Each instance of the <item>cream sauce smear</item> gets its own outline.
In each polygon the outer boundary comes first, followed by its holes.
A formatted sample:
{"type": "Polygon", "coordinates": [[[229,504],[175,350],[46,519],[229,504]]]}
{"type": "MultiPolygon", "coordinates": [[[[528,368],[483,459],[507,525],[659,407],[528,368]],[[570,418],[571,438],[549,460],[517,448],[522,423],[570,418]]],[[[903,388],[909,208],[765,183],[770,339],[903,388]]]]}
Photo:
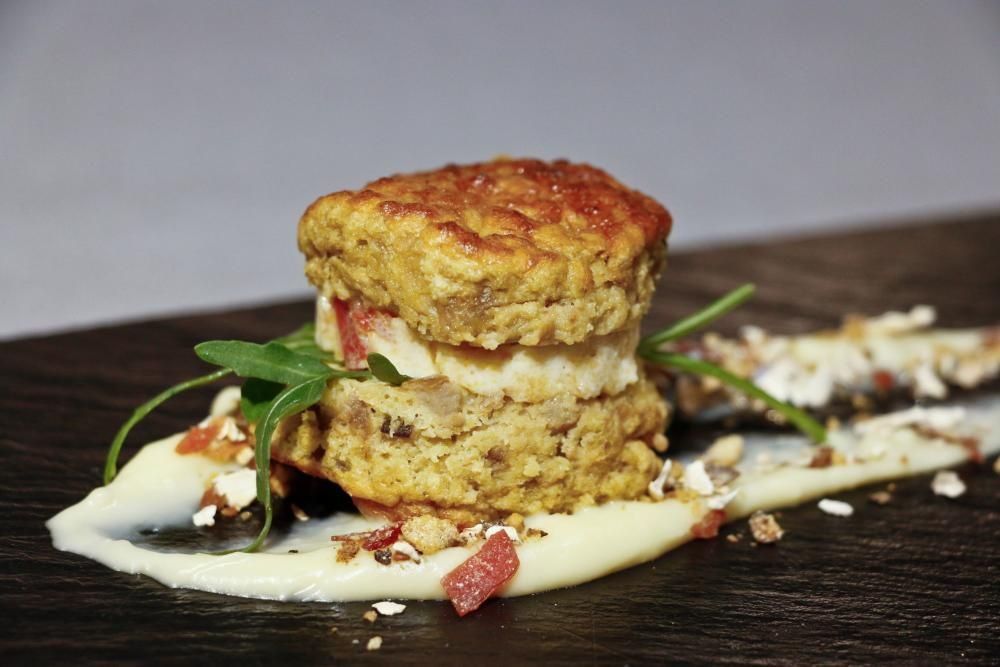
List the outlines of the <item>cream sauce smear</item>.
{"type": "MultiPolygon", "coordinates": [[[[223,556],[157,551],[121,538],[146,527],[191,526],[191,518],[210,479],[217,474],[238,469],[237,464],[221,464],[199,455],[180,456],[173,451],[181,434],[145,446],[110,485],[95,489],[82,501],[47,521],[55,548],[92,558],[118,571],[148,575],[165,585],[254,598],[303,601],[341,601],[383,599],[443,599],[440,579],[472,554],[479,546],[453,547],[425,557],[418,563],[407,561],[381,566],[365,551],[348,563],[339,563],[330,535],[372,529],[380,525],[352,513],[295,523],[286,535],[276,536],[257,554],[234,553],[223,556]]],[[[529,539],[516,547],[521,568],[500,594],[516,596],[575,585],[650,560],[692,539],[691,528],[709,511],[704,501],[668,499],[656,502],[612,502],[567,514],[528,516],[525,526],[546,531],[547,537],[529,539]]],[[[968,459],[968,449],[903,428],[880,432],[840,431],[831,437],[831,446],[846,456],[848,463],[824,468],[807,468],[800,463],[806,444],[799,436],[748,435],[740,476],[728,486],[739,491],[725,510],[730,521],[756,511],[788,507],[869,483],[908,476],[956,465],[968,459]],[[755,463],[768,458],[766,466],[755,463]]],[[[987,455],[1000,451],[1000,398],[994,397],[966,403],[960,431],[981,438],[980,450],[987,455]]]]}

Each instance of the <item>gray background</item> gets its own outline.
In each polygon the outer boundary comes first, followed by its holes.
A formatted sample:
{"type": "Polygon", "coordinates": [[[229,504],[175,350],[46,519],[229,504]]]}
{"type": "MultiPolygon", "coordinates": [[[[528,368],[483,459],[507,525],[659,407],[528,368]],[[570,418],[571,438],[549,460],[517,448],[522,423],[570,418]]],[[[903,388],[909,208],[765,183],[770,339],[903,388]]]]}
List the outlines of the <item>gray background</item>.
{"type": "Polygon", "coordinates": [[[1000,2],[815,2],[775,0],[768,2],[377,2],[373,3],[197,2],[0,2],[0,337],[175,311],[247,303],[305,292],[293,234],[299,213],[317,196],[386,174],[506,153],[591,161],[666,203],[677,220],[673,247],[785,234],[1000,205],[1000,2]]]}

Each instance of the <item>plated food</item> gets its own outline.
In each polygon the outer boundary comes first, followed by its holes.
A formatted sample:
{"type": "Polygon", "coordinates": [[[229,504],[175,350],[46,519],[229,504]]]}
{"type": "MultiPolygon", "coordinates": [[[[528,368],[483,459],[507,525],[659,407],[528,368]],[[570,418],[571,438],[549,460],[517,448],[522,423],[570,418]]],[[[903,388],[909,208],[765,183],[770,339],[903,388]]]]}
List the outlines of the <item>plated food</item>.
{"type": "MultiPolygon", "coordinates": [[[[106,485],[49,522],[55,544],[126,571],[146,573],[165,583],[233,594],[283,599],[450,598],[460,614],[469,613],[494,594],[516,595],[576,584],[654,557],[690,539],[714,537],[722,522],[874,481],[946,466],[996,448],[996,406],[988,403],[901,413],[828,431],[807,414],[754,384],[741,368],[684,343],[686,337],[750,296],[745,287],[664,331],[640,340],[638,328],[664,260],[671,218],[662,206],[592,167],[560,161],[499,160],[377,180],[361,190],[330,194],[309,207],[298,228],[308,276],[318,289],[316,324],[264,345],[216,340],[197,346],[196,353],[221,369],[168,390],[138,410],[115,439],[106,471],[106,485]],[[669,456],[664,430],[670,409],[649,373],[666,367],[671,385],[692,374],[706,375],[804,432],[805,438],[750,437],[719,442],[702,455],[669,456]],[[241,391],[224,390],[206,420],[184,433],[146,447],[117,475],[116,457],[132,424],[172,394],[233,375],[245,378],[241,391]],[[184,523],[208,538],[229,523],[260,524],[254,541],[221,545],[226,554],[162,552],[121,535],[184,523]],[[321,516],[301,509],[301,488],[341,488],[360,512],[321,516]],[[297,519],[291,526],[272,531],[276,496],[297,519]]],[[[756,514],[752,524],[762,543],[780,540],[780,527],[756,514]]]]}

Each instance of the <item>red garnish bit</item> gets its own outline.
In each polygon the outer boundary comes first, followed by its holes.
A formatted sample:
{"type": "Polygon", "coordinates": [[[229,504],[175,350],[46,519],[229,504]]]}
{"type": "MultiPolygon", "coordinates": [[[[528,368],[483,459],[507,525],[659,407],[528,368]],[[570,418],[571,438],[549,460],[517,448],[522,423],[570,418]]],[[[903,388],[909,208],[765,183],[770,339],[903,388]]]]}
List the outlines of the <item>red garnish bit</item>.
{"type": "Polygon", "coordinates": [[[519,561],[512,541],[505,531],[499,531],[490,537],[478,552],[469,558],[445,576],[441,581],[445,591],[459,616],[464,616],[477,609],[503,585],[512,578],[519,566],[519,561]]]}
{"type": "Polygon", "coordinates": [[[207,448],[217,437],[221,426],[221,422],[214,420],[204,427],[198,426],[190,428],[175,448],[176,453],[184,455],[199,452],[207,448]]]}
{"type": "Polygon", "coordinates": [[[345,365],[348,369],[357,370],[367,368],[367,349],[364,342],[360,337],[351,314],[351,307],[344,301],[337,299],[333,302],[345,365]]]}
{"type": "Polygon", "coordinates": [[[401,532],[401,524],[397,523],[379,528],[370,532],[361,546],[368,551],[375,551],[387,548],[397,541],[401,532]]]}
{"type": "Polygon", "coordinates": [[[726,514],[724,510],[711,510],[703,516],[701,520],[692,526],[691,531],[692,535],[698,539],[708,539],[715,538],[718,534],[720,526],[725,522],[726,514]]]}
{"type": "Polygon", "coordinates": [[[883,370],[876,370],[872,376],[872,380],[875,387],[879,392],[886,393],[890,392],[895,386],[895,378],[890,372],[883,370]]]}

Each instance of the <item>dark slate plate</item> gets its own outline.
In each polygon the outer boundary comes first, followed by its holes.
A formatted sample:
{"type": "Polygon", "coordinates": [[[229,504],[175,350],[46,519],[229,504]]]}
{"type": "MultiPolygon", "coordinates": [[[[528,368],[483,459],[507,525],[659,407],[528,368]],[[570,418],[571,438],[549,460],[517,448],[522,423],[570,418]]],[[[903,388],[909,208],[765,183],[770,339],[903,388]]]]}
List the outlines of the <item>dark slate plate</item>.
{"type": "MultiPolygon", "coordinates": [[[[787,536],[777,547],[752,547],[747,540],[694,542],[652,562],[576,588],[487,604],[481,611],[460,621],[445,602],[413,602],[404,614],[369,624],[360,618],[366,604],[280,604],[168,589],[148,579],[113,572],[84,558],[53,551],[42,522],[96,485],[107,442],[138,400],[201,369],[189,348],[205,338],[267,339],[312,317],[305,300],[232,312],[180,317],[0,344],[0,486],[5,508],[0,546],[0,662],[4,664],[177,663],[304,664],[346,661],[394,664],[646,664],[679,663],[856,664],[860,662],[995,664],[1000,658],[1000,478],[987,466],[961,468],[970,491],[954,502],[932,495],[928,475],[901,482],[893,502],[884,508],[866,503],[867,488],[843,495],[858,511],[848,520],[824,515],[811,505],[782,512],[787,536]],[[363,645],[376,633],[385,638],[381,651],[368,654],[363,645]]],[[[728,331],[749,322],[787,333],[834,325],[845,311],[873,313],[923,302],[938,305],[943,325],[962,326],[1000,322],[1000,214],[961,220],[674,255],[648,325],[662,325],[747,279],[759,283],[758,298],[719,326],[728,331]]],[[[142,442],[184,428],[204,413],[210,390],[176,398],[139,427],[130,442],[142,442]]],[[[736,524],[725,533],[746,531],[736,524]]]]}

